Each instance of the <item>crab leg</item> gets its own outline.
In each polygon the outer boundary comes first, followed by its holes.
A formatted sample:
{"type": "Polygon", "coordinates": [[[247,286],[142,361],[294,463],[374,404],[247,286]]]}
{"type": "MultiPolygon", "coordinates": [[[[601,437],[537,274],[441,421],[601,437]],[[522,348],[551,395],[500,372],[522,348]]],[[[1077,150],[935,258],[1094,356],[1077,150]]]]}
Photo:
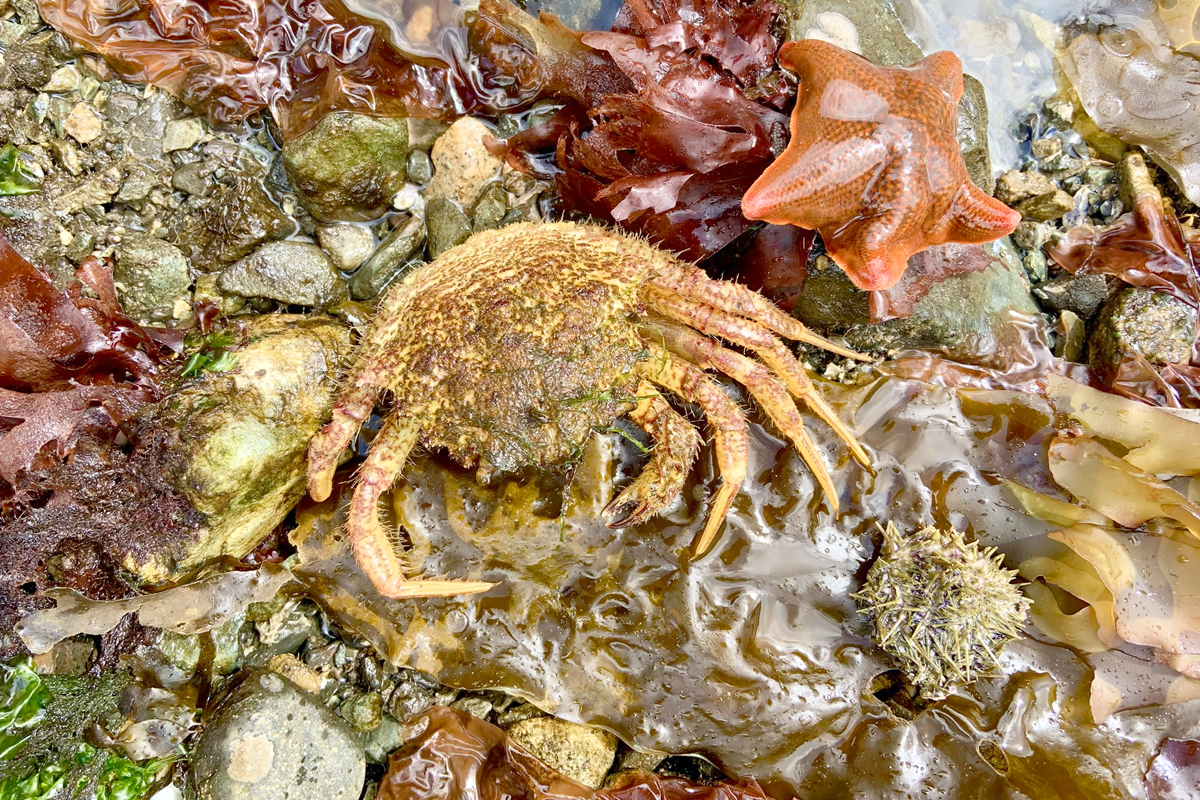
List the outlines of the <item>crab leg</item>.
{"type": "Polygon", "coordinates": [[[410,580],[404,575],[406,566],[391,541],[377,513],[381,495],[389,489],[400,472],[420,433],[419,424],[411,419],[393,420],[386,423],[376,438],[360,472],[350,505],[347,532],[357,562],[381,594],[394,598],[405,598],[470,594],[488,590],[496,584],[476,581],[410,580]]]}
{"type": "Polygon", "coordinates": [[[782,337],[811,344],[838,355],[864,361],[876,361],[873,357],[854,351],[830,341],[811,331],[797,320],[782,311],[768,299],[740,284],[712,279],[702,269],[678,262],[658,268],[650,279],[651,284],[671,291],[685,298],[699,300],[716,308],[754,320],[782,337]]]}
{"type": "Polygon", "coordinates": [[[655,310],[673,320],[712,336],[717,336],[755,352],[772,371],[783,380],[789,391],[828,424],[846,444],[857,461],[870,470],[870,458],[851,432],[815,390],[805,370],[783,343],[773,333],[757,323],[699,303],[669,291],[650,286],[644,292],[646,300],[655,310]]]}
{"type": "Polygon", "coordinates": [[[693,556],[700,557],[710,548],[746,475],[749,441],[745,417],[737,406],[708,375],[657,344],[647,340],[646,344],[650,357],[639,364],[639,372],[650,381],[677,394],[687,401],[699,405],[713,430],[713,443],[722,484],[714,495],[706,523],[693,549],[693,556]]]}
{"type": "Polygon", "coordinates": [[[667,349],[684,357],[702,369],[715,369],[736,380],[746,388],[780,431],[789,438],[811,471],[827,497],[834,513],[838,512],[837,492],[819,450],[804,428],[803,421],[791,396],[782,382],[761,364],[745,356],[723,347],[714,340],[681,326],[665,324],[652,329],[662,339],[667,349]]]}
{"type": "Polygon", "coordinates": [[[614,518],[606,524],[612,528],[631,526],[658,514],[678,496],[699,450],[700,438],[696,428],[677,413],[648,381],[639,382],[637,406],[628,416],[651,437],[654,444],[650,459],[641,472],[604,510],[603,514],[614,518]]]}
{"type": "Polygon", "coordinates": [[[311,440],[308,450],[308,492],[318,503],[328,499],[332,490],[332,480],[342,451],[350,443],[372,411],[381,389],[368,385],[353,385],[340,395],[333,408],[331,421],[311,440]]]}

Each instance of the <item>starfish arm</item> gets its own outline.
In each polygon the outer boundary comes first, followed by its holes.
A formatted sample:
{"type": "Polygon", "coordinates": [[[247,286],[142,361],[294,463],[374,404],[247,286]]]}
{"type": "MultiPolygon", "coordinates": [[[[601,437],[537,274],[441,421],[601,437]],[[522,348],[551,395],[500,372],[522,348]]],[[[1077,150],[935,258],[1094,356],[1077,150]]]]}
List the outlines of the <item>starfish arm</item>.
{"type": "Polygon", "coordinates": [[[742,202],[743,213],[750,219],[760,219],[776,224],[793,224],[808,228],[815,228],[828,223],[832,219],[844,218],[844,210],[841,206],[854,203],[854,195],[859,195],[890,157],[887,144],[872,137],[855,137],[840,141],[818,141],[803,151],[787,151],[759,177],[746,193],[742,202]]]}
{"type": "Polygon", "coordinates": [[[949,51],[939,51],[929,55],[909,69],[919,71],[922,79],[946,94],[948,101],[956,105],[961,98],[964,90],[962,63],[957,55],[949,51]]]}
{"type": "Polygon", "coordinates": [[[966,243],[980,243],[990,241],[1011,233],[1021,220],[1021,214],[981,191],[974,184],[968,183],[962,186],[952,202],[947,219],[947,241],[966,243]]]}

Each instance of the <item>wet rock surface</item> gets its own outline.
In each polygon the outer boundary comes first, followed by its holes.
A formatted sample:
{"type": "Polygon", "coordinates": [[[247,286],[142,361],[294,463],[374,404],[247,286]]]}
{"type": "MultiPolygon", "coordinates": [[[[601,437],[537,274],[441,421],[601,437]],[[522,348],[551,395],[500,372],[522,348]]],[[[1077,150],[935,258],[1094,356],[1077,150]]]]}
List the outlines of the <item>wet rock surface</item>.
{"type": "Polygon", "coordinates": [[[1196,310],[1170,296],[1132,287],[1117,292],[1101,309],[1089,339],[1089,364],[1103,374],[1111,374],[1124,359],[1127,351],[1136,352],[1153,364],[1162,365],[1185,362],[1190,359],[1196,320],[1196,310]]]}
{"type": "Polygon", "coordinates": [[[126,312],[139,321],[148,324],[163,324],[189,315],[191,311],[189,288],[192,282],[186,260],[178,248],[160,239],[136,237],[122,243],[115,253],[114,279],[118,285],[118,295],[126,312]]]}
{"type": "Polygon", "coordinates": [[[441,199],[451,200],[465,207],[471,207],[486,184],[499,176],[502,160],[487,150],[483,143],[483,137],[491,134],[491,130],[480,121],[469,117],[464,117],[456,121],[434,143],[431,154],[434,171],[433,176],[426,190],[426,197],[429,202],[441,199]]]}
{"type": "Polygon", "coordinates": [[[247,297],[259,297],[277,300],[285,304],[322,308],[345,296],[346,287],[329,257],[318,247],[312,244],[294,241],[269,243],[222,271],[219,278],[219,285],[222,291],[247,297]]]}
{"type": "Polygon", "coordinates": [[[214,713],[196,745],[192,763],[192,786],[198,800],[353,800],[361,794],[365,770],[364,754],[357,739],[336,716],[276,672],[250,672],[214,713]]]}
{"type": "Polygon", "coordinates": [[[341,220],[364,221],[378,218],[389,206],[393,195],[405,184],[408,159],[408,124],[405,118],[381,118],[345,112],[335,112],[322,118],[315,128],[284,143],[283,164],[306,209],[316,218],[325,221],[341,220]]]}
{"type": "Polygon", "coordinates": [[[598,789],[611,767],[617,750],[617,738],[611,734],[597,729],[568,722],[551,717],[535,717],[517,722],[506,729],[509,735],[518,744],[552,768],[588,786],[598,789]]]}

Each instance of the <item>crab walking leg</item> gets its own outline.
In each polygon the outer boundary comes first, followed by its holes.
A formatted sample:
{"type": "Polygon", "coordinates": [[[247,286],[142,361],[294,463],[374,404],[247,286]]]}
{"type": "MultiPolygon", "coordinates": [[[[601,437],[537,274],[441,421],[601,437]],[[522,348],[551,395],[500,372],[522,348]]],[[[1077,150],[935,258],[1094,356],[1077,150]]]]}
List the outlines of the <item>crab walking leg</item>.
{"type": "Polygon", "coordinates": [[[755,352],[770,369],[780,378],[795,397],[803,401],[838,434],[848,447],[856,460],[866,468],[871,469],[871,460],[854,436],[842,421],[820,397],[803,367],[778,337],[759,324],[668,291],[651,286],[644,291],[644,296],[652,308],[670,319],[709,335],[720,337],[755,352]]]}
{"type": "Polygon", "coordinates": [[[828,499],[835,515],[839,508],[836,489],[818,448],[806,431],[794,400],[780,380],[759,362],[721,346],[717,341],[680,326],[665,324],[657,328],[667,349],[682,356],[703,369],[717,370],[739,382],[747,389],[776,426],[792,443],[810,469],[828,499]]]}
{"type": "Polygon", "coordinates": [[[651,284],[667,289],[683,297],[701,301],[718,309],[751,319],[782,337],[811,344],[838,355],[864,361],[876,361],[873,357],[854,351],[830,341],[813,332],[797,320],[782,311],[768,299],[740,284],[712,279],[702,269],[679,262],[658,269],[649,280],[651,284]]]}
{"type": "Polygon", "coordinates": [[[308,464],[308,490],[313,499],[319,502],[326,500],[332,492],[332,480],[342,451],[351,441],[370,414],[381,391],[378,387],[366,385],[354,385],[340,395],[333,408],[331,421],[320,430],[310,443],[307,454],[308,464]]]}
{"type": "Polygon", "coordinates": [[[495,584],[475,581],[445,581],[409,580],[404,573],[405,566],[379,519],[378,508],[381,495],[389,489],[400,472],[419,436],[420,426],[412,419],[390,420],[380,431],[361,469],[349,509],[347,532],[357,562],[381,594],[394,598],[445,596],[476,593],[490,589],[495,584]]]}
{"type": "Polygon", "coordinates": [[[635,525],[658,514],[676,498],[682,489],[700,448],[700,437],[696,428],[675,411],[648,381],[642,380],[638,387],[638,403],[628,416],[650,436],[654,444],[650,459],[636,478],[602,512],[607,517],[614,517],[607,524],[612,528],[635,525]]]}
{"type": "Polygon", "coordinates": [[[722,484],[714,495],[706,523],[693,549],[693,556],[700,557],[710,548],[746,475],[749,441],[745,417],[738,407],[707,374],[648,340],[646,344],[650,357],[638,365],[640,373],[650,381],[677,394],[685,400],[700,405],[713,431],[713,444],[722,484]]]}

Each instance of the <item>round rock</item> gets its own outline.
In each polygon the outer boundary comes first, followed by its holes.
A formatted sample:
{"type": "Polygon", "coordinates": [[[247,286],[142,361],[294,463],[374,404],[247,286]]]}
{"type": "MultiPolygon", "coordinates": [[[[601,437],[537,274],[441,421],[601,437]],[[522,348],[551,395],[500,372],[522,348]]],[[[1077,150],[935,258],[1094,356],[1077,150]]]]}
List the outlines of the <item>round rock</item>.
{"type": "Polygon", "coordinates": [[[1195,311],[1174,297],[1145,289],[1130,287],[1117,292],[1100,310],[1089,340],[1089,364],[1107,379],[1111,379],[1128,351],[1137,351],[1151,363],[1157,365],[1185,363],[1190,359],[1193,331],[1196,320],[1195,311]]]}
{"type": "Polygon", "coordinates": [[[362,791],[365,774],[365,756],[356,736],[331,712],[286,679],[272,672],[252,671],[220,705],[201,734],[192,757],[190,779],[198,800],[356,800],[362,791]]]}
{"type": "Polygon", "coordinates": [[[471,117],[461,117],[436,141],[432,149],[433,176],[425,192],[427,203],[437,199],[450,199],[464,207],[472,206],[486,185],[498,177],[503,163],[501,158],[491,153],[483,143],[483,138],[491,134],[491,130],[480,121],[471,117]]]}
{"type": "Polygon", "coordinates": [[[117,285],[117,293],[124,311],[142,324],[159,324],[173,319],[176,302],[181,299],[188,300],[191,281],[186,258],[178,248],[162,240],[150,237],[134,237],[125,240],[115,251],[114,279],[117,285]]]}
{"type": "Polygon", "coordinates": [[[596,728],[572,723],[552,717],[534,717],[516,723],[506,730],[511,739],[554,769],[590,787],[598,788],[612,766],[617,751],[617,740],[614,735],[596,728]]]}
{"type": "Polygon", "coordinates": [[[283,145],[283,161],[288,175],[299,195],[302,203],[313,216],[322,221],[365,221],[379,217],[387,210],[392,196],[405,185],[408,156],[408,122],[404,119],[379,118],[346,112],[335,112],[325,116],[316,127],[283,145]]]}
{"type": "Polygon", "coordinates": [[[263,297],[298,306],[321,307],[345,296],[346,289],[331,260],[319,247],[308,243],[292,241],[268,243],[223,271],[218,281],[222,291],[246,297],[263,297]]]}

